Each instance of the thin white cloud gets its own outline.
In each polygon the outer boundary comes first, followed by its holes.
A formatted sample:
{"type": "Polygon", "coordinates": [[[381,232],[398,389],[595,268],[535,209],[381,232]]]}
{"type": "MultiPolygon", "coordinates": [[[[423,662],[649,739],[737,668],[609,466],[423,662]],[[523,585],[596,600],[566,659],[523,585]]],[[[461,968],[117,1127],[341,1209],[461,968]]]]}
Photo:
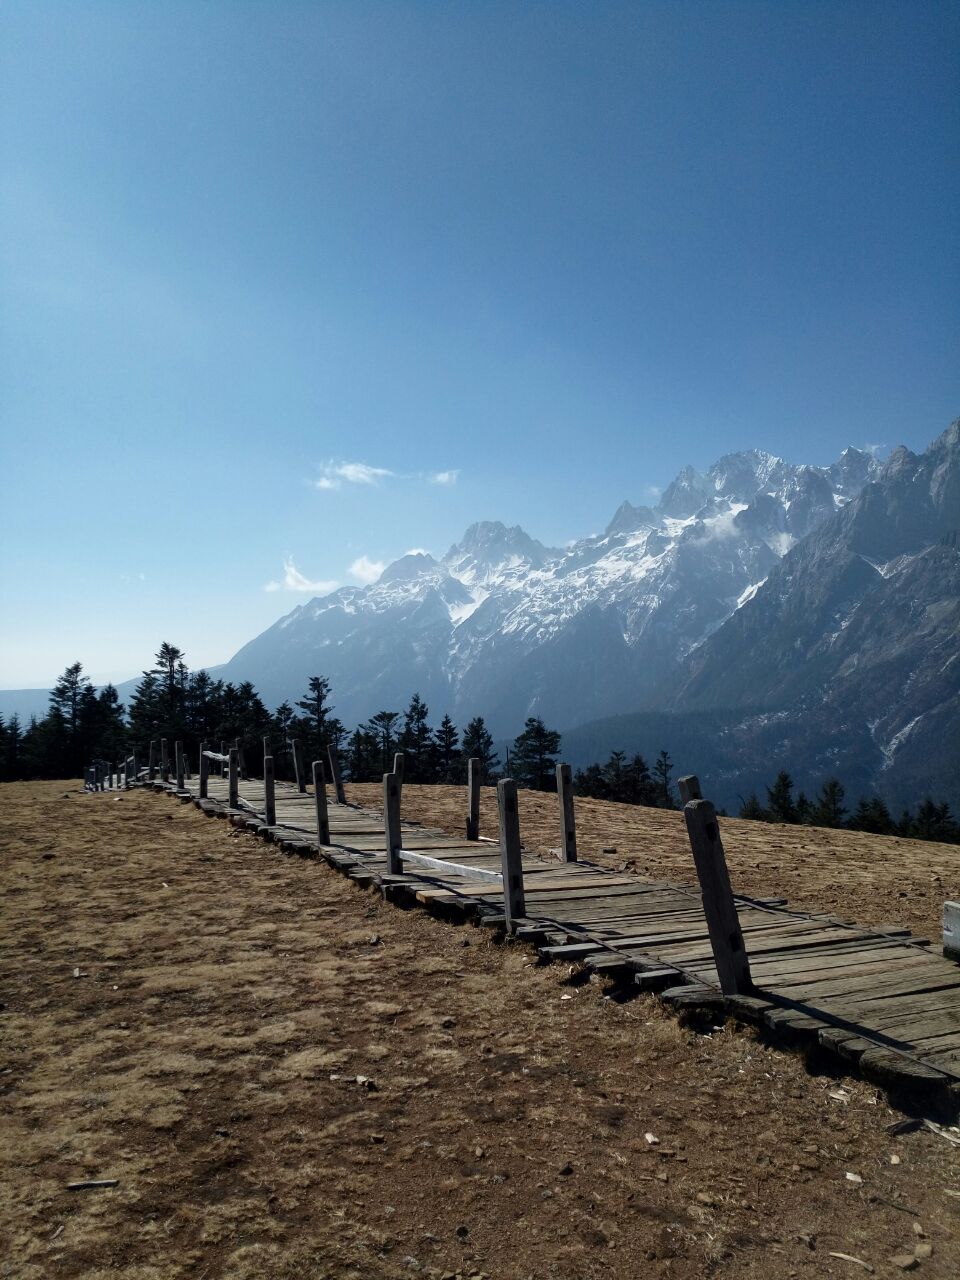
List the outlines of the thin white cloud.
{"type": "Polygon", "coordinates": [[[423,482],[449,488],[457,483],[460,473],[459,468],[417,473],[399,473],[384,467],[372,466],[367,463],[329,460],[320,465],[319,476],[309,481],[313,487],[321,491],[337,491],[345,485],[376,487],[386,480],[423,482]]]}
{"type": "Polygon", "coordinates": [[[272,581],[265,584],[264,591],[273,592],[284,590],[319,595],[327,594],[339,585],[336,580],[310,580],[297,569],[292,558],[288,557],[284,562],[284,576],[282,581],[272,581]]]}
{"type": "Polygon", "coordinates": [[[868,453],[875,459],[879,459],[880,455],[888,448],[885,444],[868,443],[862,446],[864,452],[868,453]]]}
{"type": "Polygon", "coordinates": [[[659,499],[661,495],[662,491],[660,487],[651,484],[646,486],[643,491],[645,497],[649,498],[651,500],[659,499]]]}
{"type": "Polygon", "coordinates": [[[408,550],[404,553],[405,556],[414,555],[432,555],[427,549],[420,547],[415,547],[408,550]]]}
{"type": "Polygon", "coordinates": [[[348,568],[348,574],[363,585],[368,585],[376,581],[382,573],[385,567],[385,562],[373,560],[363,554],[353,561],[348,568]]]}
{"type": "Polygon", "coordinates": [[[357,485],[376,486],[384,479],[395,475],[392,471],[386,468],[371,466],[365,463],[329,461],[321,465],[320,476],[312,482],[317,489],[326,491],[339,489],[345,483],[357,485]]]}

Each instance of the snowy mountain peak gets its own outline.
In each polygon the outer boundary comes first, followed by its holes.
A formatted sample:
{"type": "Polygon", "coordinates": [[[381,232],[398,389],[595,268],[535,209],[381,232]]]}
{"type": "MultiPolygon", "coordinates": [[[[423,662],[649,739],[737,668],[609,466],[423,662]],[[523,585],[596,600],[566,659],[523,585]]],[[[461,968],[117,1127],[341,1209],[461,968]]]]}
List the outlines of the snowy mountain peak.
{"type": "Polygon", "coordinates": [[[635,506],[625,499],[618,508],[605,530],[606,535],[632,532],[647,526],[654,527],[659,523],[659,519],[654,510],[647,506],[635,506]]]}
{"type": "Polygon", "coordinates": [[[508,527],[498,521],[481,521],[470,526],[459,543],[453,545],[443,559],[443,563],[454,576],[471,585],[480,584],[511,570],[539,568],[560,553],[549,548],[530,536],[519,526],[508,527]]]}
{"type": "Polygon", "coordinates": [[[431,555],[424,552],[411,552],[388,565],[379,578],[379,584],[407,581],[428,574],[432,575],[445,574],[445,568],[431,555]]]}

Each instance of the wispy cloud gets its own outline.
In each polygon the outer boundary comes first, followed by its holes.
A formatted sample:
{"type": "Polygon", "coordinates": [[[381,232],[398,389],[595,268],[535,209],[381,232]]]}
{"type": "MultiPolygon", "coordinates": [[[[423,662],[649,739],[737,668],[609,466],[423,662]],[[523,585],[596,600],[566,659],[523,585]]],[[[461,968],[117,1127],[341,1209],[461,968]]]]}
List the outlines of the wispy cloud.
{"type": "Polygon", "coordinates": [[[313,483],[316,488],[322,490],[335,490],[340,488],[343,483],[371,486],[377,485],[384,479],[395,475],[392,471],[386,468],[371,466],[365,463],[328,461],[321,466],[320,475],[313,483]]]}
{"type": "Polygon", "coordinates": [[[645,497],[651,500],[655,500],[660,498],[662,492],[661,488],[655,485],[650,484],[644,487],[643,493],[645,497]]]}
{"type": "Polygon", "coordinates": [[[363,554],[352,562],[347,571],[350,576],[363,585],[371,584],[379,578],[385,567],[385,562],[373,560],[363,554]]]}
{"type": "Polygon", "coordinates": [[[867,443],[862,446],[863,451],[871,455],[874,459],[878,459],[886,450],[888,446],[884,444],[867,443]]]}
{"type": "Polygon", "coordinates": [[[321,491],[339,490],[345,485],[376,487],[388,480],[425,483],[449,488],[457,483],[461,469],[447,469],[427,472],[401,473],[384,467],[374,466],[361,462],[329,460],[319,465],[319,476],[309,481],[313,487],[321,491]]]}
{"type": "Polygon", "coordinates": [[[275,592],[281,590],[322,595],[334,590],[340,584],[335,580],[310,580],[296,568],[292,557],[288,557],[284,562],[284,575],[282,581],[271,581],[265,584],[264,591],[275,592]]]}

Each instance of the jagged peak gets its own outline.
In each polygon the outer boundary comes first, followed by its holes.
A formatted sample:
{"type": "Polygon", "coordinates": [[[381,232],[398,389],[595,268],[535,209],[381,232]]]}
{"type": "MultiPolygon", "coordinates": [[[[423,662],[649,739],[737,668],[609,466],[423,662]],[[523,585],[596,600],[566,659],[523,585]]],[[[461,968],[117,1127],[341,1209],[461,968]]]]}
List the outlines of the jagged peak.
{"type": "Polygon", "coordinates": [[[635,506],[625,499],[617,509],[605,530],[605,534],[610,535],[620,533],[630,532],[647,525],[654,526],[658,523],[657,514],[648,506],[635,506]]]}
{"type": "Polygon", "coordinates": [[[469,526],[459,543],[453,545],[444,557],[444,564],[468,559],[492,568],[514,557],[541,564],[552,552],[518,525],[508,527],[500,521],[479,521],[469,526]]]}
{"type": "Polygon", "coordinates": [[[378,580],[378,585],[409,580],[429,574],[434,575],[447,573],[444,568],[430,553],[412,552],[401,557],[386,567],[378,580]]]}

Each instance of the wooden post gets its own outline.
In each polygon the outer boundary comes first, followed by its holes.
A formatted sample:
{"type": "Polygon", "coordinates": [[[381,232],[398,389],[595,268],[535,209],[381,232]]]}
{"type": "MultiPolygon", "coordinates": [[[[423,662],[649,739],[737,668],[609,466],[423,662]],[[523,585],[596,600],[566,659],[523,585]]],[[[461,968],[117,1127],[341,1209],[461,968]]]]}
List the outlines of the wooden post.
{"type": "Polygon", "coordinates": [[[149,745],[148,768],[148,777],[151,782],[155,780],[156,776],[156,740],[151,740],[149,745]]]}
{"type": "Polygon", "coordinates": [[[387,872],[392,875],[400,874],[403,870],[399,854],[402,844],[400,811],[401,791],[400,781],[394,773],[386,773],[383,778],[383,804],[385,835],[385,846],[387,857],[387,872]]]}
{"type": "Polygon", "coordinates": [[[184,762],[182,742],[178,739],[175,743],[175,753],[176,783],[178,792],[184,790],[185,785],[184,762]]]}
{"type": "Polygon", "coordinates": [[[560,821],[561,847],[563,860],[569,862],[577,862],[577,848],[574,803],[572,784],[572,773],[570,764],[558,763],[556,767],[556,774],[560,821]]]}
{"type": "Polygon", "coordinates": [[[525,903],[517,790],[516,782],[511,779],[503,779],[497,785],[505,918],[508,931],[513,931],[517,921],[525,917],[525,903]]]}
{"type": "Polygon", "coordinates": [[[264,757],[272,755],[270,735],[263,735],[262,737],[263,753],[264,757]]]}
{"type": "Polygon", "coordinates": [[[468,797],[466,827],[466,840],[475,841],[479,839],[480,811],[480,794],[481,762],[479,758],[470,758],[467,767],[467,783],[468,797]]]}
{"type": "Polygon", "coordinates": [[[328,760],[330,765],[331,779],[335,787],[336,801],[339,804],[346,804],[344,789],[340,773],[338,759],[336,750],[333,744],[328,745],[328,760]]]}
{"type": "Polygon", "coordinates": [[[943,951],[945,958],[960,962],[960,903],[945,900],[943,911],[943,951]]]}
{"type": "Polygon", "coordinates": [[[292,743],[293,759],[295,776],[298,792],[302,794],[306,794],[307,786],[302,746],[299,740],[294,740],[292,743]]]}
{"type": "Polygon", "coordinates": [[[239,753],[237,747],[231,747],[229,753],[229,762],[228,803],[230,809],[239,809],[239,753]]]}
{"type": "Polygon", "coordinates": [[[160,743],[161,769],[161,780],[165,783],[169,783],[170,771],[167,738],[161,738],[160,743]]]}
{"type": "Polygon", "coordinates": [[[317,832],[318,845],[327,845],[331,844],[326,791],[326,782],[324,768],[321,761],[313,761],[312,766],[312,773],[315,796],[317,832]]]}
{"type": "Polygon", "coordinates": [[[405,758],[403,752],[399,752],[394,754],[393,768],[393,772],[396,776],[401,787],[404,780],[404,768],[405,758]]]}
{"type": "Polygon", "coordinates": [[[688,775],[678,779],[677,784],[681,803],[685,805],[690,801],[703,799],[699,778],[695,775],[688,775]]]}
{"type": "Polygon", "coordinates": [[[206,754],[206,744],[201,742],[201,747],[199,765],[199,799],[208,799],[209,759],[206,754]]]}
{"type": "Polygon", "coordinates": [[[138,781],[138,761],[136,749],[134,749],[131,758],[133,769],[133,780],[134,782],[138,781]]]}
{"type": "Polygon", "coordinates": [[[275,780],[274,773],[274,758],[270,755],[265,755],[263,763],[264,789],[264,808],[266,825],[272,827],[276,825],[275,780]]]}
{"type": "Polygon", "coordinates": [[[245,764],[245,758],[244,751],[239,738],[235,738],[234,745],[238,752],[238,765],[240,778],[247,780],[247,775],[245,764]]]}
{"type": "Polygon", "coordinates": [[[695,799],[686,803],[683,810],[700,886],[704,911],[722,992],[726,995],[747,994],[753,990],[748,959],[735,905],[714,806],[709,800],[695,799]]]}

